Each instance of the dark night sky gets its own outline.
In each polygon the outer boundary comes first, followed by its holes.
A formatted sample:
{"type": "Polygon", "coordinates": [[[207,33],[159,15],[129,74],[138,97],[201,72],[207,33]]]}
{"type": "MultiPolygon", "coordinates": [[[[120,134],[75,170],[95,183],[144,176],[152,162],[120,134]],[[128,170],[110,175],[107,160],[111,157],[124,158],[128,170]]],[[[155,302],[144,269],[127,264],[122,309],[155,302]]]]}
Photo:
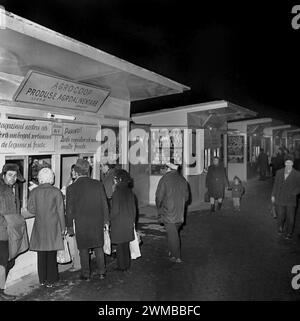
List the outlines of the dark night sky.
{"type": "Polygon", "coordinates": [[[298,2],[278,1],[225,1],[109,0],[70,0],[32,1],[0,0],[1,4],[9,11],[126,60],[191,87],[191,90],[185,93],[136,102],[132,104],[132,112],[139,112],[199,103],[214,100],[224,99],[259,112],[260,117],[269,116],[300,126],[300,112],[297,101],[299,91],[297,80],[300,70],[299,46],[300,40],[300,30],[294,30],[291,25],[292,16],[291,9],[298,2]]]}

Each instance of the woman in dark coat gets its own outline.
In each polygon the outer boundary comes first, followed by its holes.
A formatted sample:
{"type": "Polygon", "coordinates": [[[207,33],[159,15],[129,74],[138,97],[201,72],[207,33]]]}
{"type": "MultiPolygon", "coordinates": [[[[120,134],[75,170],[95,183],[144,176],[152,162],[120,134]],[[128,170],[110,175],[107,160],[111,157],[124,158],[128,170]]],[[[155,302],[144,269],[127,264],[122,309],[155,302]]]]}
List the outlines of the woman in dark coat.
{"type": "Polygon", "coordinates": [[[208,172],[206,178],[206,185],[210,199],[211,208],[211,212],[215,212],[215,199],[219,200],[218,201],[218,210],[220,210],[222,205],[222,200],[223,202],[225,188],[229,186],[228,180],[227,176],[225,172],[225,168],[220,164],[219,163],[219,158],[214,156],[213,160],[213,164],[208,168],[208,172]]]}
{"type": "Polygon", "coordinates": [[[131,259],[130,255],[129,242],[134,240],[134,224],[136,216],[136,207],[135,198],[132,189],[133,185],[132,180],[129,175],[125,170],[119,169],[115,171],[114,182],[115,182],[114,191],[112,197],[112,206],[110,220],[111,218],[111,242],[117,245],[117,262],[118,270],[125,271],[129,269],[131,259]]]}
{"type": "Polygon", "coordinates": [[[63,235],[65,231],[64,203],[62,194],[60,190],[52,185],[54,181],[54,174],[52,170],[48,168],[44,168],[39,171],[38,176],[39,186],[31,191],[28,203],[28,208],[29,212],[35,215],[35,220],[30,240],[30,250],[37,251],[38,276],[40,284],[48,287],[52,287],[54,283],[58,281],[57,251],[64,249],[63,242],[63,235]]]}

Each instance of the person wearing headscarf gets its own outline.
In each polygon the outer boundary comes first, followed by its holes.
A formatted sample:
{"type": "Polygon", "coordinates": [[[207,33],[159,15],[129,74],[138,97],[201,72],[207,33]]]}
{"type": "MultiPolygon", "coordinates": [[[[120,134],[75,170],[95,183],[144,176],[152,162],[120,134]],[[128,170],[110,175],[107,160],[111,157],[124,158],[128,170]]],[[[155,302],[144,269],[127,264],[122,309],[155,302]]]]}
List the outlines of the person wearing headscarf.
{"type": "Polygon", "coordinates": [[[31,214],[35,215],[35,219],[30,240],[30,250],[37,252],[37,261],[39,281],[41,285],[45,285],[48,287],[52,287],[59,279],[57,260],[57,251],[64,249],[63,240],[63,236],[65,232],[65,226],[64,203],[63,196],[61,192],[58,188],[53,186],[54,180],[54,172],[49,168],[43,168],[38,173],[38,179],[39,185],[31,191],[28,202],[28,210],[31,214]]]}
{"type": "Polygon", "coordinates": [[[217,198],[218,202],[217,209],[219,210],[221,209],[225,191],[226,186],[228,189],[229,185],[228,179],[227,177],[224,166],[222,164],[221,165],[218,157],[214,157],[213,160],[213,164],[209,166],[206,178],[206,185],[208,192],[210,200],[211,210],[211,212],[215,212],[215,201],[217,198]]]}
{"type": "Polygon", "coordinates": [[[111,233],[111,241],[113,244],[117,244],[116,257],[117,255],[117,270],[126,271],[130,268],[130,263],[131,261],[129,245],[130,241],[134,240],[134,225],[137,211],[134,193],[132,192],[133,182],[128,172],[122,169],[116,169],[114,175],[114,191],[112,195],[112,206],[110,215],[111,233]]]}
{"type": "Polygon", "coordinates": [[[278,234],[286,233],[286,239],[291,239],[293,233],[295,217],[297,202],[297,196],[300,192],[300,172],[293,168],[293,163],[294,159],[292,155],[287,155],[285,158],[285,167],[277,171],[274,182],[271,196],[271,200],[275,205],[276,211],[278,216],[277,221],[278,234]]]}

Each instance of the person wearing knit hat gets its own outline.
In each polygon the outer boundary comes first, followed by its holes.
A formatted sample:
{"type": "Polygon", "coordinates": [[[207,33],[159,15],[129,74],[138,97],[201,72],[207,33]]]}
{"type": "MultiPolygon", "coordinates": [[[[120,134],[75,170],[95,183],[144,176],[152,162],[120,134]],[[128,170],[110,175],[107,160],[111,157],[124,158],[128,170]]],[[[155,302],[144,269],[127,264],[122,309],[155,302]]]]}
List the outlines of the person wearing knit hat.
{"type": "Polygon", "coordinates": [[[28,211],[35,216],[35,219],[30,239],[30,251],[37,251],[37,266],[39,281],[41,285],[45,285],[47,287],[51,287],[59,280],[59,276],[57,262],[57,251],[64,249],[63,241],[63,237],[65,233],[65,225],[64,202],[61,191],[57,187],[53,186],[54,180],[54,173],[52,169],[48,168],[42,168],[38,173],[37,178],[38,176],[39,185],[30,192],[28,203],[28,211]]]}
{"type": "Polygon", "coordinates": [[[293,156],[289,154],[285,158],[285,167],[277,171],[274,182],[271,197],[271,201],[275,206],[277,214],[277,222],[278,234],[281,235],[285,232],[286,235],[286,239],[291,239],[293,233],[295,217],[297,202],[297,196],[300,192],[300,172],[293,168],[293,156]]]}

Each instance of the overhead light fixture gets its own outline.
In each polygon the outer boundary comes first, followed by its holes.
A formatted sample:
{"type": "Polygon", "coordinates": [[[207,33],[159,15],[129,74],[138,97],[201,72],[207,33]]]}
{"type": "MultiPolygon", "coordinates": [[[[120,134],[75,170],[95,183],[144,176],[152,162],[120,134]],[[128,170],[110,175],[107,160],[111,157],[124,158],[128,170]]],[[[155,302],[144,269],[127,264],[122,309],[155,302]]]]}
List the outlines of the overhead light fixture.
{"type": "Polygon", "coordinates": [[[55,114],[47,113],[47,118],[50,119],[54,119],[69,120],[75,120],[76,118],[75,116],[67,115],[55,114]]]}

